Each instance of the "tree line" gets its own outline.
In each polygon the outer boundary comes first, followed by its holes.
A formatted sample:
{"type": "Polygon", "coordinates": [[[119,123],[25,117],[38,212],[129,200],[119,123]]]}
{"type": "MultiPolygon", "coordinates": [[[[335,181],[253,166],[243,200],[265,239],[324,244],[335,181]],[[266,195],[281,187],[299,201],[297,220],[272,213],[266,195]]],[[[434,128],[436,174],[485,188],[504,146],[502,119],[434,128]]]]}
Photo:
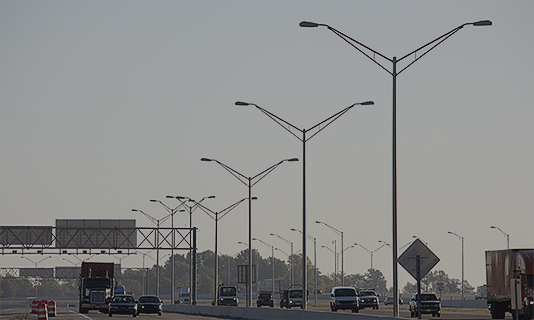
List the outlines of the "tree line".
{"type": "MultiPolygon", "coordinates": [[[[0,297],[22,297],[35,296],[36,288],[38,296],[77,296],[78,281],[74,279],[63,280],[59,279],[31,279],[7,277],[1,277],[0,282],[0,297]]],[[[144,270],[123,268],[118,283],[125,285],[127,291],[138,296],[142,294],[155,294],[157,286],[156,279],[156,265],[144,270]]],[[[234,255],[219,254],[218,262],[219,284],[236,285],[241,293],[245,290],[245,284],[238,284],[238,265],[248,265],[248,248],[234,255]]],[[[374,289],[381,295],[392,295],[392,288],[388,287],[383,273],[376,269],[368,269],[362,274],[346,274],[344,284],[359,289],[374,289]]],[[[214,252],[210,250],[197,253],[197,294],[212,294],[214,279],[214,252]]],[[[296,254],[285,260],[274,258],[274,273],[275,279],[282,279],[288,288],[291,283],[291,278],[295,284],[299,283],[302,276],[302,254],[296,254]],[[288,261],[293,260],[292,266],[288,261]]],[[[452,279],[443,270],[428,273],[422,282],[423,291],[437,293],[441,287],[441,293],[454,294],[461,293],[461,281],[457,279],[452,279]]],[[[175,268],[175,288],[189,287],[190,275],[189,254],[179,255],[174,254],[175,268]]],[[[253,263],[256,267],[258,280],[271,279],[273,271],[270,257],[262,257],[257,250],[253,250],[253,263]]],[[[160,295],[167,296],[171,294],[171,256],[159,266],[160,278],[160,295]]],[[[327,294],[334,285],[341,286],[341,275],[333,273],[323,273],[317,269],[317,287],[327,294]]],[[[311,291],[315,289],[315,267],[308,257],[307,267],[308,289],[311,291]]],[[[409,282],[401,289],[405,297],[416,292],[415,285],[409,282]]],[[[464,285],[465,294],[473,294],[474,288],[465,280],[464,285]]],[[[256,292],[256,285],[253,283],[253,292],[256,292]]]]}

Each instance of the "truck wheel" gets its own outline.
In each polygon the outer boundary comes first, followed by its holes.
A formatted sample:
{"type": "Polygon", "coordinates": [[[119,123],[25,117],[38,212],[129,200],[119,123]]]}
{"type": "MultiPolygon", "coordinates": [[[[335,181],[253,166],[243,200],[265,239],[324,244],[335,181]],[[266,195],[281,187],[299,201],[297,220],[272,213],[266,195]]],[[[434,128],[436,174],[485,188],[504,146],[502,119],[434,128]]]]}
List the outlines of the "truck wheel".
{"type": "Polygon", "coordinates": [[[108,316],[111,317],[112,317],[112,313],[109,313],[108,316]]]}

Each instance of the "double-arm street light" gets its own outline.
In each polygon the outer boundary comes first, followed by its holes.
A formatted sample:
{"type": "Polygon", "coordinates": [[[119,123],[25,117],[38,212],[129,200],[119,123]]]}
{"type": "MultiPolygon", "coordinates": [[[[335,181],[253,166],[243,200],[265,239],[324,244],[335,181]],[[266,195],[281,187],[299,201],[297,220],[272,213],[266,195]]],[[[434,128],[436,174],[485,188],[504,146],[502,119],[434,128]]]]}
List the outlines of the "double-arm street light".
{"type": "Polygon", "coordinates": [[[157,219],[141,210],[137,209],[132,209],[133,212],[139,212],[142,214],[154,223],[156,224],[155,240],[156,246],[156,296],[160,296],[159,291],[160,293],[160,282],[159,261],[159,251],[160,243],[159,236],[160,232],[159,228],[161,223],[169,219],[173,214],[169,214],[161,219],[157,219]]]}
{"type": "Polygon", "coordinates": [[[321,247],[326,249],[333,253],[334,255],[334,286],[337,286],[337,275],[338,271],[337,264],[338,257],[337,248],[337,244],[336,240],[333,240],[332,243],[334,247],[334,249],[332,249],[329,247],[322,245],[321,246],[321,247]]]}
{"type": "MultiPolygon", "coordinates": [[[[38,261],[35,261],[23,255],[20,257],[23,258],[33,263],[34,264],[36,269],[37,269],[39,264],[44,261],[50,258],[52,258],[52,256],[48,256],[38,261]]],[[[38,285],[36,280],[35,285],[35,296],[38,297],[38,285]]]]}
{"type": "Polygon", "coordinates": [[[289,258],[290,264],[290,285],[292,285],[294,280],[293,277],[293,264],[294,266],[293,260],[294,256],[293,247],[293,242],[292,242],[285,238],[277,234],[271,233],[270,232],[270,236],[274,236],[277,237],[283,241],[287,244],[290,245],[290,254],[289,258]]]}
{"type": "Polygon", "coordinates": [[[247,293],[246,306],[249,307],[252,305],[252,235],[252,187],[255,185],[280,165],[286,161],[291,162],[298,161],[298,158],[294,158],[286,159],[280,161],[266,169],[262,171],[254,176],[248,176],[248,177],[233,169],[227,165],[215,159],[205,158],[201,158],[201,161],[210,162],[215,162],[222,167],[242,183],[248,187],[248,194],[249,212],[248,216],[249,220],[248,227],[249,238],[248,240],[249,250],[248,273],[248,282],[249,290],[247,293]]]}
{"type": "MultiPolygon", "coordinates": [[[[302,280],[304,292],[307,292],[307,265],[306,236],[307,232],[306,225],[306,142],[323,130],[329,125],[351,109],[358,105],[374,105],[374,101],[367,101],[359,103],[355,103],[326,119],[308,129],[302,129],[279,117],[265,109],[253,103],[239,101],[234,104],[240,106],[253,106],[257,108],[299,140],[302,142],[302,153],[303,175],[303,205],[302,228],[302,250],[303,254],[302,263],[302,280]],[[301,133],[302,137],[299,136],[292,131],[292,129],[301,133]],[[312,132],[311,136],[307,137],[306,134],[312,132]]],[[[307,310],[307,301],[305,298],[302,308],[307,310]]]]}
{"type": "Polygon", "coordinates": [[[371,264],[370,263],[371,273],[371,284],[373,289],[375,289],[374,276],[373,259],[374,253],[381,249],[382,248],[387,244],[385,243],[384,243],[379,247],[372,251],[363,246],[362,244],[358,243],[354,243],[354,246],[359,246],[364,249],[364,250],[370,254],[371,264]]]}
{"type": "MultiPolygon", "coordinates": [[[[275,288],[275,276],[274,257],[274,251],[275,247],[274,246],[269,244],[262,240],[257,238],[252,238],[252,240],[255,240],[260,242],[271,249],[272,253],[271,257],[272,275],[272,294],[274,300],[275,288]]],[[[258,267],[259,269],[259,265],[258,263],[258,267]]],[[[258,289],[258,293],[259,295],[259,291],[258,289]]]]}
{"type": "Polygon", "coordinates": [[[179,208],[184,204],[182,203],[173,209],[162,202],[161,200],[151,199],[150,202],[160,203],[171,216],[171,230],[172,234],[171,239],[172,244],[171,249],[171,304],[175,303],[175,264],[174,253],[175,241],[174,220],[174,214],[177,212],[184,212],[185,210],[179,208]]]}
{"type": "MultiPolygon", "coordinates": [[[[228,214],[231,211],[244,201],[249,198],[244,198],[240,200],[227,207],[222,210],[217,212],[210,209],[200,203],[196,203],[201,210],[203,211],[211,218],[215,221],[215,233],[214,265],[214,305],[216,305],[217,301],[218,281],[219,283],[218,276],[218,221],[228,214]]],[[[256,200],[258,197],[252,197],[252,200],[256,200]]]]}
{"type": "Polygon", "coordinates": [[[318,224],[322,224],[326,226],[339,235],[340,235],[341,239],[341,249],[342,247],[341,254],[341,285],[344,286],[344,256],[343,251],[344,253],[343,247],[344,249],[343,238],[343,232],[339,230],[324,222],[318,221],[315,222],[318,224]]]}
{"type": "MultiPolygon", "coordinates": [[[[311,236],[308,233],[306,236],[309,240],[313,241],[314,249],[314,280],[315,286],[314,284],[315,300],[315,306],[317,306],[317,289],[318,283],[317,264],[317,259],[316,242],[316,238],[311,236]]],[[[300,233],[303,234],[303,232],[302,231],[298,229],[292,228],[291,231],[295,231],[300,233]]]]}
{"type": "Polygon", "coordinates": [[[509,234],[504,231],[500,228],[495,226],[491,226],[490,228],[499,230],[504,237],[506,238],[507,246],[507,250],[511,249],[510,248],[509,243],[509,234]]]}
{"type": "Polygon", "coordinates": [[[462,254],[461,261],[461,270],[462,282],[461,286],[462,294],[462,302],[464,299],[464,237],[459,235],[458,234],[454,232],[448,231],[448,234],[451,234],[456,236],[461,242],[461,256],[462,254]]]}
{"type": "Polygon", "coordinates": [[[193,246],[192,231],[192,226],[193,222],[192,217],[193,212],[198,208],[197,204],[201,203],[206,199],[212,199],[216,197],[213,195],[203,197],[200,201],[195,201],[195,200],[185,196],[177,196],[167,195],[166,198],[172,199],[172,198],[176,199],[180,201],[180,205],[186,208],[189,215],[189,245],[190,249],[189,256],[189,265],[190,269],[189,276],[189,285],[192,298],[188,299],[190,304],[196,304],[196,283],[194,283],[193,276],[194,271],[193,268],[193,251],[192,244],[193,246]],[[190,205],[186,202],[192,202],[194,205],[190,205]]]}
{"type": "Polygon", "coordinates": [[[392,220],[393,246],[392,250],[393,256],[393,300],[393,316],[399,317],[398,293],[398,276],[397,253],[397,159],[396,124],[397,76],[437,46],[468,25],[477,26],[489,26],[493,23],[488,20],[476,21],[478,22],[465,23],[457,27],[400,58],[395,57],[390,58],[354,39],[334,28],[326,24],[304,21],[300,22],[300,27],[316,27],[323,26],[327,28],[380,67],[392,76],[393,81],[392,86],[393,91],[392,100],[392,176],[392,220]],[[397,63],[411,56],[415,58],[401,69],[397,71],[397,63]],[[383,59],[392,64],[392,69],[390,70],[381,63],[376,60],[376,56],[383,59]]]}

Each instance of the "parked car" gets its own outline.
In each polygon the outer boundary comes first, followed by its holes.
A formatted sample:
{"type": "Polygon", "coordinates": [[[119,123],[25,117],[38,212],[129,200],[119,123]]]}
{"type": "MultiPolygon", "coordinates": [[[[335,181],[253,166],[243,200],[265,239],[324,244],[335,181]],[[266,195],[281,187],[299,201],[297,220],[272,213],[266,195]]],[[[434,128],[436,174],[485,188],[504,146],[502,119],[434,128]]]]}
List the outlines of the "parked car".
{"type": "MultiPolygon", "coordinates": [[[[390,296],[386,296],[388,297],[385,297],[384,301],[384,305],[388,305],[393,304],[394,298],[390,296]]],[[[403,303],[403,299],[399,297],[399,305],[402,305],[403,303]]]]}
{"type": "MultiPolygon", "coordinates": [[[[441,304],[440,299],[438,299],[436,295],[432,293],[421,293],[421,314],[432,314],[433,317],[440,317],[441,313],[441,304]]],[[[410,301],[409,309],[411,317],[416,317],[418,314],[418,295],[414,294],[410,301]]]]}
{"type": "Polygon", "coordinates": [[[134,317],[138,316],[137,315],[137,303],[133,296],[129,295],[116,295],[110,300],[108,314],[110,318],[114,314],[130,314],[134,317]]]}
{"type": "Polygon", "coordinates": [[[331,292],[330,308],[332,312],[337,312],[337,310],[341,310],[348,309],[352,310],[353,313],[359,313],[359,299],[357,294],[355,288],[351,287],[334,287],[331,292]]]}
{"type": "Polygon", "coordinates": [[[372,308],[378,310],[379,308],[379,301],[378,294],[373,290],[361,290],[358,295],[360,300],[359,302],[360,308],[361,309],[368,308],[372,308]]]}
{"type": "Polygon", "coordinates": [[[260,292],[257,298],[257,307],[265,306],[274,307],[274,302],[272,294],[269,292],[260,292]]]}
{"type": "Polygon", "coordinates": [[[138,314],[145,313],[149,314],[150,313],[157,313],[160,317],[162,314],[162,303],[163,303],[159,298],[158,296],[150,295],[140,296],[139,298],[137,306],[137,312],[138,314]]]}

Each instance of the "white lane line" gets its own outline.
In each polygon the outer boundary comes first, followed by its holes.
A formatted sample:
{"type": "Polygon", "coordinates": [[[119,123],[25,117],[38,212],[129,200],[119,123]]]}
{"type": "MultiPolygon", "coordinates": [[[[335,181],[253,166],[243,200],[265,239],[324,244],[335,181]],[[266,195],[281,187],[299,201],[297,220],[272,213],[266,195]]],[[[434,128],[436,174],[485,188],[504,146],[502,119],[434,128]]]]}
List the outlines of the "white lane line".
{"type": "Polygon", "coordinates": [[[70,312],[81,316],[87,319],[92,320],[94,320],[88,316],[72,310],[69,310],[70,312]]]}

